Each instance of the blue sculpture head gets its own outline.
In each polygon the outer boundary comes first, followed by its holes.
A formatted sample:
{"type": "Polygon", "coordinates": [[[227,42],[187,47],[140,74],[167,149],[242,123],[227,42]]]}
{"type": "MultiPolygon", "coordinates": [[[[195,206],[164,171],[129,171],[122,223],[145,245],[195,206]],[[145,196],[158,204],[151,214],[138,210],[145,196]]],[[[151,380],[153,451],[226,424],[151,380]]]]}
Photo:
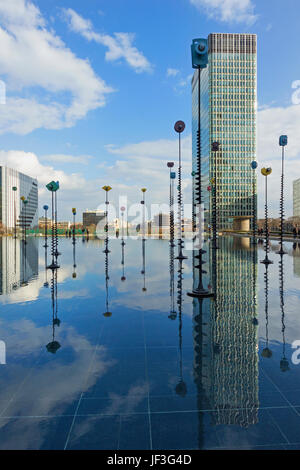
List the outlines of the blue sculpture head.
{"type": "Polygon", "coordinates": [[[252,161],[251,164],[251,166],[253,170],[257,168],[258,165],[256,161],[252,161]]]}
{"type": "Polygon", "coordinates": [[[46,212],[49,208],[47,205],[44,205],[43,208],[46,212]]]}
{"type": "Polygon", "coordinates": [[[202,69],[207,67],[208,61],[208,43],[207,39],[199,38],[195,39],[193,39],[191,47],[192,61],[192,67],[196,69],[202,69]]]}
{"type": "Polygon", "coordinates": [[[288,139],[287,135],[282,135],[281,137],[280,135],[279,141],[279,145],[283,147],[286,146],[287,146],[288,140],[288,139]]]}
{"type": "Polygon", "coordinates": [[[175,172],[171,172],[170,174],[170,178],[173,179],[177,178],[176,177],[176,173],[175,172]]]}

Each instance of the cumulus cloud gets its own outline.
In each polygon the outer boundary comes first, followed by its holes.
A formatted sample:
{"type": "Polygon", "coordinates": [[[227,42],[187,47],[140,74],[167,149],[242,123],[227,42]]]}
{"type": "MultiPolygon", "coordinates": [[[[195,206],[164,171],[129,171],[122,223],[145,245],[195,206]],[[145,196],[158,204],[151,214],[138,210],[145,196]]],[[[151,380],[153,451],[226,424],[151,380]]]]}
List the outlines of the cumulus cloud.
{"type": "Polygon", "coordinates": [[[93,157],[89,155],[84,155],[76,156],[65,154],[51,154],[49,155],[45,155],[41,157],[41,160],[45,161],[58,163],[77,164],[81,164],[86,165],[90,162],[93,157]]]}
{"type": "Polygon", "coordinates": [[[84,118],[89,111],[105,105],[107,94],[113,91],[101,78],[96,75],[88,61],[78,58],[64,43],[47,24],[40,11],[31,1],[19,0],[12,0],[8,2],[0,0],[0,73],[6,83],[8,95],[6,105],[0,107],[0,133],[13,132],[20,134],[26,134],[38,128],[57,129],[73,126],[78,119],[84,118]],[[37,97],[41,91],[46,92],[46,99],[43,103],[37,97]],[[28,98],[28,89],[34,92],[34,96],[28,98]],[[26,97],[19,95],[26,92],[26,97]],[[17,92],[18,96],[10,95],[17,92]]]}
{"type": "Polygon", "coordinates": [[[97,33],[93,30],[93,26],[90,20],[85,19],[82,17],[72,9],[68,8],[63,10],[64,16],[68,23],[70,29],[75,32],[80,34],[89,41],[94,41],[99,44],[104,45],[108,49],[105,54],[105,59],[108,61],[114,61],[124,59],[130,67],[132,67],[137,73],[151,71],[152,67],[148,60],[133,44],[135,37],[135,35],[131,33],[118,32],[111,36],[107,34],[103,34],[97,33]]]}
{"type": "Polygon", "coordinates": [[[167,77],[174,77],[179,74],[179,70],[174,68],[168,68],[167,71],[167,77]]]}
{"type": "Polygon", "coordinates": [[[252,24],[256,21],[257,17],[254,13],[254,5],[251,0],[190,0],[190,3],[196,7],[200,10],[204,10],[209,17],[223,22],[235,23],[239,23],[244,22],[248,24],[252,24]]]}

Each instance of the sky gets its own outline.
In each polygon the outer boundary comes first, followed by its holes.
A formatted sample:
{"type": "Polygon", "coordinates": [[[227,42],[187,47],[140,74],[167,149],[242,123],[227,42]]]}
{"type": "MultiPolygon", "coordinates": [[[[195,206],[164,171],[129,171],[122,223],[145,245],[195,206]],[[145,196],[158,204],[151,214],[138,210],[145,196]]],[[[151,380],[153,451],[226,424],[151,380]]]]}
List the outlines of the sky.
{"type": "MultiPolygon", "coordinates": [[[[104,198],[103,185],[111,185],[110,199],[118,209],[120,195],[123,206],[140,202],[142,186],[147,188],[146,199],[148,205],[168,203],[169,172],[165,163],[178,160],[178,145],[173,123],[182,119],[187,127],[182,135],[184,202],[189,203],[191,199],[191,68],[190,45],[193,38],[204,37],[213,32],[236,33],[254,33],[258,35],[258,167],[270,166],[274,169],[269,179],[270,217],[277,217],[279,212],[281,154],[277,139],[282,134],[288,134],[289,142],[286,152],[286,214],[292,217],[292,181],[300,177],[300,69],[299,50],[300,4],[298,0],[285,0],[283,9],[281,0],[128,0],[38,0],[0,0],[0,163],[38,178],[40,210],[42,216],[42,205],[51,201],[45,186],[50,180],[60,180],[58,219],[70,220],[72,207],[76,207],[79,215],[85,209],[103,208],[104,198]]],[[[259,215],[263,216],[263,178],[259,173],[259,215]]]]}

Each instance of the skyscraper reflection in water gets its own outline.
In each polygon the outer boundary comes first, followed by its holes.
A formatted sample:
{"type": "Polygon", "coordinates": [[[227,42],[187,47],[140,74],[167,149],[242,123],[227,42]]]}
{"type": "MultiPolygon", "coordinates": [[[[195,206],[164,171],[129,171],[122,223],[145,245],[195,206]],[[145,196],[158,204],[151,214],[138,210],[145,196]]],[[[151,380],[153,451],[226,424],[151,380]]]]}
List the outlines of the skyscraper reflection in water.
{"type": "Polygon", "coordinates": [[[30,237],[29,236],[25,245],[22,240],[9,237],[1,237],[0,242],[0,295],[9,294],[19,288],[27,284],[38,276],[38,239],[30,237]]]}
{"type": "Polygon", "coordinates": [[[255,245],[250,249],[246,239],[229,239],[224,237],[220,239],[220,250],[210,250],[209,271],[204,275],[210,278],[206,281],[212,283],[215,294],[214,300],[206,299],[193,301],[194,343],[194,379],[198,392],[199,428],[199,447],[202,448],[202,422],[203,418],[201,410],[209,410],[211,426],[232,425],[246,427],[256,424],[258,420],[258,367],[257,294],[257,250],[255,245]]]}

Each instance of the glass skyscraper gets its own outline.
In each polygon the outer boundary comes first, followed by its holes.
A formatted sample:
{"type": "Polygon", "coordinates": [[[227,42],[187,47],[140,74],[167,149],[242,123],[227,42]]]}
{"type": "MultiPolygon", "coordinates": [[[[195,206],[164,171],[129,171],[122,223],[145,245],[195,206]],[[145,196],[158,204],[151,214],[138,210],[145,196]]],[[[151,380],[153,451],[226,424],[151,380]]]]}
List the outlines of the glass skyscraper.
{"type": "MultiPolygon", "coordinates": [[[[201,163],[202,189],[204,207],[207,211],[206,216],[207,223],[211,218],[211,203],[212,193],[207,190],[213,177],[216,181],[216,202],[218,210],[218,229],[225,229],[232,228],[233,218],[240,216],[252,216],[257,193],[256,178],[251,167],[251,162],[256,160],[256,124],[257,102],[257,40],[256,35],[248,34],[214,34],[208,36],[208,65],[205,69],[195,71],[192,81],[192,127],[193,171],[197,171],[198,94],[199,76],[200,80],[201,163]],[[220,148],[218,152],[212,152],[211,146],[213,142],[220,142],[220,148]],[[253,198],[253,188],[255,193],[255,198],[253,198]]],[[[195,186],[193,189],[195,197],[195,186]]]]}

